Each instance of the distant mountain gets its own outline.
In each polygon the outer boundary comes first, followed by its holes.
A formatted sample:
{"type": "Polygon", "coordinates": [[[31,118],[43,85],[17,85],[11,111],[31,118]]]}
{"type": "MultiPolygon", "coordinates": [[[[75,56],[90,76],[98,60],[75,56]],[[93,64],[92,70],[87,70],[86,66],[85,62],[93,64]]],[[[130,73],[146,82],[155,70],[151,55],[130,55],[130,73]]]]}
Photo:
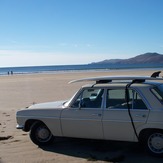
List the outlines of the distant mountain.
{"type": "Polygon", "coordinates": [[[94,62],[91,64],[149,64],[154,63],[163,64],[163,54],[153,53],[144,53],[146,54],[142,54],[128,59],[114,59],[106,60],[98,62],[94,62]]]}

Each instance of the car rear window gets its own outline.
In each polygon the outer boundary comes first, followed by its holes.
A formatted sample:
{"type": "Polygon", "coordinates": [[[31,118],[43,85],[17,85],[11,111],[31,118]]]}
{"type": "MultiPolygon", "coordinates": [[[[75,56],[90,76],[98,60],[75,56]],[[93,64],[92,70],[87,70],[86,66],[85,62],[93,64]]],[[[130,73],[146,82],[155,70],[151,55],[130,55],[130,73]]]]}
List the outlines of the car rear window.
{"type": "Polygon", "coordinates": [[[162,102],[163,102],[163,85],[160,85],[160,86],[152,88],[151,90],[154,95],[162,102]]]}

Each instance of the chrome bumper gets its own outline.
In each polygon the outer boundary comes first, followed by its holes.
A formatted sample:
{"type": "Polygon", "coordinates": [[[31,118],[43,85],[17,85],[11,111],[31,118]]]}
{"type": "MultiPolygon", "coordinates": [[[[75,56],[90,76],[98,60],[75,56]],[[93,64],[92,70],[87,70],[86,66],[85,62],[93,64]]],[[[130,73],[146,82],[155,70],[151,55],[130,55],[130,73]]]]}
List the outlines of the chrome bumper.
{"type": "Polygon", "coordinates": [[[17,124],[16,129],[22,129],[23,130],[24,129],[24,125],[18,125],[17,124]]]}

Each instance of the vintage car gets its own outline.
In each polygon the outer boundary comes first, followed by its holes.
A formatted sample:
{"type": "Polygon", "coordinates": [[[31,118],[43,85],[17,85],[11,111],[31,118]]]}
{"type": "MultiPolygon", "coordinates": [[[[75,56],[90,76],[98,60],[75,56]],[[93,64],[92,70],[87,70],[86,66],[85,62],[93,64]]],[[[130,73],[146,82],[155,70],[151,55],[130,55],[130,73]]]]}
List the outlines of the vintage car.
{"type": "Polygon", "coordinates": [[[93,84],[84,85],[69,101],[61,101],[38,104],[35,104],[27,108],[17,111],[16,115],[17,123],[17,129],[21,129],[26,132],[30,131],[30,137],[34,144],[41,146],[49,144],[53,142],[54,137],[69,137],[93,139],[111,140],[135,142],[140,142],[150,154],[157,156],[163,156],[163,83],[160,82],[163,78],[158,77],[124,76],[114,76],[110,77],[102,77],[90,78],[73,81],[71,82],[90,81],[94,81],[93,84]]]}

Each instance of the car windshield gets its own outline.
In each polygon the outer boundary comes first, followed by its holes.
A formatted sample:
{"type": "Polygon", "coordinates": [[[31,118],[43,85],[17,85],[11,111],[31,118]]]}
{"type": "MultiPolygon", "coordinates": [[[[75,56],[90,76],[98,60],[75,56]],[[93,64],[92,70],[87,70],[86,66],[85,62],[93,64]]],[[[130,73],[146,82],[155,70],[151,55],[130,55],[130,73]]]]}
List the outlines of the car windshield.
{"type": "Polygon", "coordinates": [[[66,101],[63,105],[64,107],[68,107],[71,102],[74,98],[78,92],[76,92],[71,98],[70,100],[66,101]]]}

